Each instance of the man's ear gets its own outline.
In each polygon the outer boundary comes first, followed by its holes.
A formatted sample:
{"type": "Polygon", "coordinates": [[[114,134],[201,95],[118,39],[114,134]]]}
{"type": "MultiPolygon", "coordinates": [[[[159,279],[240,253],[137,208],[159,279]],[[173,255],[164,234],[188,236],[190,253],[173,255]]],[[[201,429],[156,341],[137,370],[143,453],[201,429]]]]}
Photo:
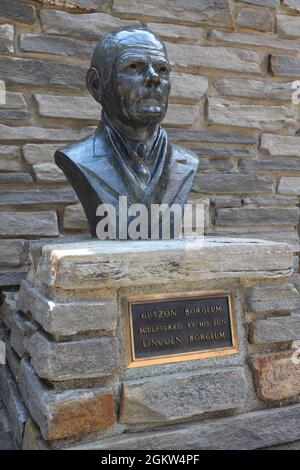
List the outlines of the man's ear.
{"type": "Polygon", "coordinates": [[[86,80],[87,86],[89,91],[96,101],[100,103],[102,98],[102,93],[99,74],[96,68],[93,67],[88,70],[86,80]]]}

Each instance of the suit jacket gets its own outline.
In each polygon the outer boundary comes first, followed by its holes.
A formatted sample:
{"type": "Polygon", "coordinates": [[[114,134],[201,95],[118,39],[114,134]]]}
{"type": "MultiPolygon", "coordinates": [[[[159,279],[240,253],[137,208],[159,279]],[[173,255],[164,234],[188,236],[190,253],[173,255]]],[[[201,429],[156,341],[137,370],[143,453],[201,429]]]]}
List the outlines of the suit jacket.
{"type": "Polygon", "coordinates": [[[92,236],[96,236],[96,227],[99,219],[96,215],[97,207],[103,203],[108,203],[113,205],[118,213],[119,196],[127,196],[129,204],[136,203],[143,203],[148,206],[153,203],[160,204],[164,203],[170,205],[175,203],[182,205],[187,201],[198,166],[198,158],[191,152],[176,145],[170,145],[163,129],[164,139],[158,149],[161,154],[162,165],[153,176],[144,195],[138,198],[135,186],[129,182],[120,158],[125,158],[112,142],[111,130],[102,122],[95,133],[83,139],[61,149],[55,153],[56,164],[63,170],[75,191],[85,211],[90,227],[92,236]]]}

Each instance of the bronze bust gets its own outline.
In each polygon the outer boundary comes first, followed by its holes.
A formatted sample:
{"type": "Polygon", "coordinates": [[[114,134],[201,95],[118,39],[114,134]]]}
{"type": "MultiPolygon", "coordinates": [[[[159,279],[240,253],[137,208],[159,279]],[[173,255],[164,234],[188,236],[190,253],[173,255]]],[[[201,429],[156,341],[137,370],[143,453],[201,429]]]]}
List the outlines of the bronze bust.
{"type": "Polygon", "coordinates": [[[120,196],[127,196],[129,204],[140,203],[148,207],[152,204],[186,204],[198,165],[198,158],[190,151],[169,143],[167,133],[160,125],[167,111],[170,88],[169,72],[170,68],[165,46],[154,33],[144,27],[127,27],[107,34],[99,41],[92,56],[91,67],[87,74],[87,86],[95,100],[102,105],[102,116],[98,129],[91,135],[59,150],[55,154],[55,161],[65,174],[73,187],[85,211],[90,227],[92,236],[96,236],[96,228],[99,218],[96,214],[97,207],[101,204],[112,204],[117,210],[120,196]]]}

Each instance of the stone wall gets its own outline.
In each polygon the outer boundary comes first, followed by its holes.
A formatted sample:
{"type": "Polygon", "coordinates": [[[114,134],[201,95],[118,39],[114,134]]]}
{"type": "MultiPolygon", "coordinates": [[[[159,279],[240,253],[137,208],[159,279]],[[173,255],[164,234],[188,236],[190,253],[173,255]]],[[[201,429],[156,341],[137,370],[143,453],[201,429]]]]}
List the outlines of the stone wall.
{"type": "Polygon", "coordinates": [[[85,75],[96,40],[104,33],[114,28],[135,22],[146,24],[166,42],[173,66],[172,70],[173,85],[169,109],[165,122],[172,140],[192,149],[200,156],[199,172],[191,199],[205,202],[207,209],[207,233],[261,238],[289,242],[298,253],[298,233],[300,181],[300,139],[297,134],[300,105],[292,105],[292,82],[300,78],[300,3],[296,0],[216,0],[144,0],[0,0],[0,79],[5,81],[8,91],[6,104],[0,107],[0,287],[18,285],[25,276],[28,264],[28,241],[88,233],[86,220],[77,199],[62,173],[54,164],[53,157],[55,149],[90,133],[100,117],[100,110],[88,95],[85,84],[85,75]]]}

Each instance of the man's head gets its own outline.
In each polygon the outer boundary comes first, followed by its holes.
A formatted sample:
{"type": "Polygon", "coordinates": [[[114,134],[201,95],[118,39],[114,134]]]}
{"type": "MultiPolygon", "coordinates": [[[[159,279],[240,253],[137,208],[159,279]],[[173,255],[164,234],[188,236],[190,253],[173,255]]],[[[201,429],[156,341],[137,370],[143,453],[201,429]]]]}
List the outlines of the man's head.
{"type": "Polygon", "coordinates": [[[93,97],[100,103],[111,120],[116,123],[120,123],[124,126],[136,128],[151,126],[160,122],[166,114],[170,89],[169,74],[169,63],[165,47],[153,32],[145,28],[139,27],[128,27],[106,34],[96,47],[92,58],[91,67],[87,76],[88,87],[93,97]]]}

